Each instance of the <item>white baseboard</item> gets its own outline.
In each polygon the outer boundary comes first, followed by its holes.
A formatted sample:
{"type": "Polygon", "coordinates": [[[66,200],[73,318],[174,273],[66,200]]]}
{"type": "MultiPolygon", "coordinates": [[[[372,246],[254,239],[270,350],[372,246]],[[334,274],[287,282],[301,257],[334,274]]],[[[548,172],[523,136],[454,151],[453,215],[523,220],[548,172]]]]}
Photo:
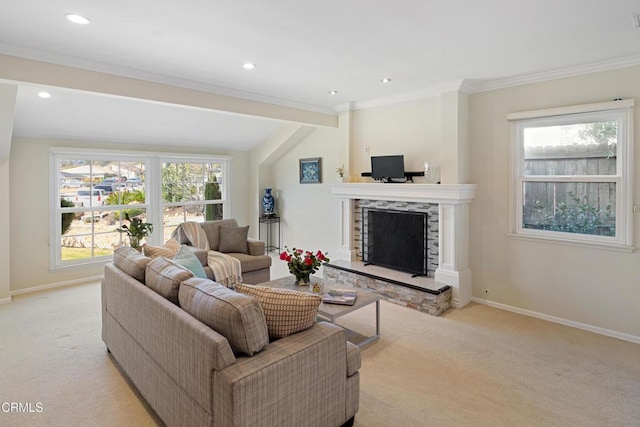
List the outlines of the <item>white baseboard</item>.
{"type": "Polygon", "coordinates": [[[7,297],[9,298],[0,299],[0,305],[3,304],[7,304],[12,302],[12,301],[11,297],[7,297]]]}
{"type": "MultiPolygon", "coordinates": [[[[98,276],[93,276],[84,278],[60,282],[23,289],[9,292],[11,296],[24,294],[57,288],[62,287],[102,280],[103,275],[98,276]]],[[[11,301],[9,298],[9,302],[11,301]]]]}
{"type": "Polygon", "coordinates": [[[606,329],[591,325],[573,321],[557,317],[512,306],[475,297],[471,300],[476,303],[528,316],[580,329],[615,338],[631,342],[640,344],[640,336],[636,336],[619,332],[606,329]]]}

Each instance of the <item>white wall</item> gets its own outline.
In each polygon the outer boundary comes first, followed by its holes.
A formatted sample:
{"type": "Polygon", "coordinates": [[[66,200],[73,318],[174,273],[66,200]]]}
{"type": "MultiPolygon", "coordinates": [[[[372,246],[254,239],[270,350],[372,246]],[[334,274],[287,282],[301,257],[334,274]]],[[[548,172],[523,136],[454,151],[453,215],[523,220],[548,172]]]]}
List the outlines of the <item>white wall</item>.
{"type": "Polygon", "coordinates": [[[10,301],[10,258],[9,229],[11,231],[9,201],[10,178],[9,169],[9,160],[0,160],[0,303],[6,302],[10,301]]]}
{"type": "Polygon", "coordinates": [[[276,210],[281,218],[283,243],[291,248],[295,246],[307,250],[335,251],[340,245],[338,214],[338,202],[331,194],[330,185],[337,182],[338,176],[335,169],[343,163],[340,130],[333,128],[317,128],[278,160],[272,164],[273,193],[276,198],[276,210]],[[299,184],[299,158],[322,157],[322,184],[299,184]]]}
{"type": "MultiPolygon", "coordinates": [[[[424,161],[428,161],[432,165],[441,161],[441,115],[440,110],[441,102],[439,96],[421,100],[387,106],[358,110],[354,110],[352,118],[352,132],[351,167],[354,171],[348,171],[348,175],[355,175],[359,177],[361,172],[371,172],[370,156],[404,154],[406,171],[419,172],[424,170],[424,161]],[[369,146],[369,153],[364,149],[369,146]]],[[[416,183],[421,180],[416,177],[416,183]]]]}
{"type": "MultiPolygon", "coordinates": [[[[239,152],[220,152],[212,153],[202,149],[191,149],[182,147],[130,146],[123,144],[115,144],[74,141],[63,141],[15,138],[12,143],[9,165],[10,212],[10,291],[18,291],[34,287],[77,280],[102,274],[103,266],[99,265],[72,268],[63,270],[49,271],[49,147],[91,147],[99,149],[146,151],[154,153],[162,152],[229,155],[233,156],[231,183],[231,217],[238,219],[239,224],[247,224],[249,220],[248,209],[249,204],[247,186],[248,154],[239,152]]],[[[0,164],[0,172],[4,171],[4,166],[0,164]]]]}
{"type": "MultiPolygon", "coordinates": [[[[470,97],[470,181],[478,184],[477,198],[471,203],[471,266],[473,277],[473,296],[498,303],[640,338],[640,252],[624,253],[599,249],[591,249],[517,240],[508,238],[509,186],[509,128],[506,118],[507,113],[553,107],[607,101],[617,98],[640,98],[640,66],[624,69],[475,94],[470,97]]],[[[636,204],[640,198],[640,145],[635,143],[636,177],[634,183],[636,204]]],[[[640,243],[640,221],[637,213],[634,217],[635,245],[640,243]]],[[[635,129],[636,141],[640,136],[640,113],[635,109],[635,129]]]]}

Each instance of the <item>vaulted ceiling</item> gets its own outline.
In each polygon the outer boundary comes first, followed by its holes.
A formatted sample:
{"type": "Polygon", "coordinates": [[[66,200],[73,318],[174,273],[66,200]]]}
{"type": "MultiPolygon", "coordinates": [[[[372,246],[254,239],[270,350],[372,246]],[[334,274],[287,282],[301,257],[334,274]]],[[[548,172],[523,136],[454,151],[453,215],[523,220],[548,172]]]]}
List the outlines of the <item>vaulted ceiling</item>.
{"type": "MultiPolygon", "coordinates": [[[[540,0],[534,1],[492,0],[399,0],[391,3],[368,0],[327,0],[320,2],[288,0],[260,1],[241,0],[229,1],[193,0],[174,1],[22,0],[3,3],[0,15],[0,54],[59,64],[292,107],[335,114],[336,106],[386,98],[429,89],[450,81],[465,79],[480,88],[516,77],[542,74],[564,69],[586,69],[594,64],[640,64],[639,3],[635,0],[540,0]],[[89,25],[74,24],[65,19],[67,12],[83,15],[91,21],[89,25]],[[241,67],[248,62],[257,66],[251,71],[241,67]]],[[[282,122],[243,115],[49,88],[53,98],[42,100],[35,95],[43,88],[25,84],[19,88],[14,135],[250,149],[281,126],[282,122]]]]}

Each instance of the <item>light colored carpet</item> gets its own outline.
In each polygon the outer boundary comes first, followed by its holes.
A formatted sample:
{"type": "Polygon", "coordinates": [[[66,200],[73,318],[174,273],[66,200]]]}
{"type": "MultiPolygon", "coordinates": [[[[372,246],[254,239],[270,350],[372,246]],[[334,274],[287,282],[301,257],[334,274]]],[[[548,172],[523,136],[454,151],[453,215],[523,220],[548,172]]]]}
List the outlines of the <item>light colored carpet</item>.
{"type": "MultiPolygon", "coordinates": [[[[360,410],[356,417],[356,426],[640,426],[640,345],[630,343],[476,304],[435,317],[382,301],[382,338],[362,351],[360,410]]],[[[14,303],[0,306],[0,402],[42,403],[42,413],[0,413],[0,426],[153,426],[159,422],[113,364],[100,337],[100,292],[98,282],[14,297],[14,303]]],[[[372,306],[349,315],[342,323],[361,332],[373,333],[374,310],[372,306]]]]}

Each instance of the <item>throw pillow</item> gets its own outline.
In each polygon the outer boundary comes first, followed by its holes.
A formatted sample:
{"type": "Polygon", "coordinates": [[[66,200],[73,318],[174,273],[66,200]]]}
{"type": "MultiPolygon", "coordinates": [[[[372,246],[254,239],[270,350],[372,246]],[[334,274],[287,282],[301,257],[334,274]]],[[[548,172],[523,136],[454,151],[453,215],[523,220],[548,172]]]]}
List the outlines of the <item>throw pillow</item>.
{"type": "Polygon", "coordinates": [[[264,312],[270,339],[278,339],[309,328],[315,323],[319,306],[321,302],[321,296],[298,291],[285,289],[272,288],[261,286],[241,284],[236,284],[235,291],[250,295],[256,298],[260,304],[264,312]]]}
{"type": "Polygon", "coordinates": [[[181,265],[192,272],[196,277],[203,278],[207,278],[206,272],[202,266],[200,261],[191,249],[186,245],[182,245],[180,249],[173,259],[173,261],[181,265]]]}
{"type": "Polygon", "coordinates": [[[253,298],[233,291],[208,279],[192,278],[181,283],[179,290],[179,300],[181,308],[226,338],[235,354],[242,353],[250,356],[264,348],[270,342],[264,315],[259,303],[253,298]]]}
{"type": "Polygon", "coordinates": [[[152,260],[146,265],[146,280],[145,284],[154,291],[163,296],[172,302],[178,305],[178,291],[181,282],[193,277],[193,273],[187,269],[165,258],[160,257],[152,260]]]}
{"type": "Polygon", "coordinates": [[[150,259],[129,246],[121,246],[114,251],[113,262],[115,266],[137,280],[143,283],[145,282],[145,270],[147,265],[150,261],[150,259]]]}
{"type": "Polygon", "coordinates": [[[248,246],[247,241],[249,226],[243,227],[220,227],[220,237],[219,252],[228,253],[248,253],[248,246]]]}
{"type": "Polygon", "coordinates": [[[144,245],[143,248],[144,255],[153,258],[161,257],[170,258],[174,257],[178,252],[181,248],[182,245],[176,240],[172,238],[168,240],[162,246],[158,246],[144,245]]]}

